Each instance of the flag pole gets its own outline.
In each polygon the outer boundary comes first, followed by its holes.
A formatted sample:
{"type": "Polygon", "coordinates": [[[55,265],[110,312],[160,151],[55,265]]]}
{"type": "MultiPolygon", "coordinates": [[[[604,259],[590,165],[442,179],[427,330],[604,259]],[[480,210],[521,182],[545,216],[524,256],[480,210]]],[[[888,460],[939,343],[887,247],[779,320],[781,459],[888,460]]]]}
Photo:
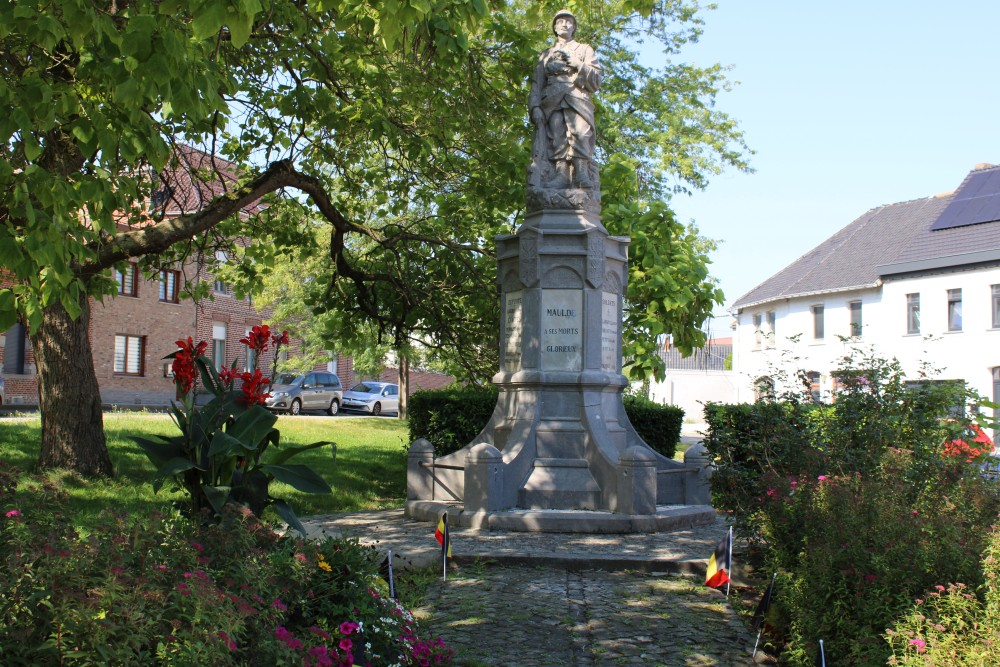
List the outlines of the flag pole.
{"type": "Polygon", "coordinates": [[[448,514],[446,510],[443,515],[444,529],[444,538],[442,544],[442,569],[443,571],[442,580],[446,582],[447,578],[447,555],[449,547],[449,538],[450,540],[448,521],[448,514]]]}
{"type": "MultiPolygon", "coordinates": [[[[776,580],[776,570],[772,575],[772,579],[758,608],[764,610],[761,612],[760,625],[751,658],[755,658],[764,627],[766,614],[769,607],[776,580]]],[[[755,615],[754,621],[756,622],[757,611],[755,615]]]]}
{"type": "Polygon", "coordinates": [[[820,638],[819,643],[821,663],[821,667],[826,667],[824,650],[823,645],[823,640],[821,639],[820,638]]]}
{"type": "Polygon", "coordinates": [[[726,571],[729,576],[729,578],[726,583],[727,588],[726,593],[727,597],[729,596],[730,592],[731,579],[733,575],[732,566],[733,532],[733,529],[730,525],[728,535],[728,541],[727,558],[726,571]]]}
{"type": "Polygon", "coordinates": [[[396,598],[394,586],[394,581],[392,560],[393,558],[392,553],[391,548],[388,552],[388,564],[390,596],[391,600],[396,598]]]}

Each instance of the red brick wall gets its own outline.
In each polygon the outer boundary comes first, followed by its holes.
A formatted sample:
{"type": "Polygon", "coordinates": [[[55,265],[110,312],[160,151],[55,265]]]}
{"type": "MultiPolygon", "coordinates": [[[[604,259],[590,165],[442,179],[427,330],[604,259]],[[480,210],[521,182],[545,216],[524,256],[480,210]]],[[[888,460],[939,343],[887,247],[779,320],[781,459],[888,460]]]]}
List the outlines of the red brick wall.
{"type": "Polygon", "coordinates": [[[90,331],[92,355],[103,403],[115,405],[166,405],[175,395],[172,379],[164,375],[164,366],[170,363],[163,358],[177,349],[175,341],[195,335],[195,310],[191,301],[168,303],[159,301],[159,281],[144,279],[139,275],[136,296],[119,295],[105,298],[103,303],[92,301],[90,331]],[[114,373],[115,335],[139,336],[143,341],[143,372],[140,377],[114,373]]]}
{"type": "MultiPolygon", "coordinates": [[[[444,388],[450,385],[455,381],[454,377],[440,373],[430,371],[414,369],[411,368],[409,380],[410,380],[409,391],[410,394],[420,390],[431,390],[444,388]]],[[[398,379],[398,369],[394,367],[385,367],[380,375],[379,380],[383,382],[397,383],[398,379]]]]}

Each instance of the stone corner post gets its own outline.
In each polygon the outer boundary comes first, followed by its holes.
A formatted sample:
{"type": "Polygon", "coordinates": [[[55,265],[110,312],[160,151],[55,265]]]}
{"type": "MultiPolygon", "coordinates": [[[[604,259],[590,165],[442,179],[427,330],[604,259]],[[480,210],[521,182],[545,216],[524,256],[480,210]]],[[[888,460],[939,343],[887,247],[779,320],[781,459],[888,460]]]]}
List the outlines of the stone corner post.
{"type": "Polygon", "coordinates": [[[711,478],[714,471],[714,467],[710,454],[702,442],[698,442],[686,450],[684,456],[684,462],[687,467],[696,470],[697,474],[688,475],[685,487],[685,503],[692,505],[711,505],[711,478]]]}
{"type": "Polygon", "coordinates": [[[632,446],[625,450],[619,459],[618,472],[618,484],[617,513],[633,515],[656,515],[657,480],[656,475],[656,459],[654,453],[644,447],[632,446]]]}
{"type": "Polygon", "coordinates": [[[434,470],[432,466],[434,462],[434,447],[428,440],[421,438],[412,443],[408,451],[407,472],[407,500],[434,500],[434,470]]]}
{"type": "Polygon", "coordinates": [[[489,443],[479,443],[471,448],[466,456],[464,476],[464,509],[466,513],[475,512],[491,512],[503,509],[503,496],[504,464],[500,451],[489,443]]]}

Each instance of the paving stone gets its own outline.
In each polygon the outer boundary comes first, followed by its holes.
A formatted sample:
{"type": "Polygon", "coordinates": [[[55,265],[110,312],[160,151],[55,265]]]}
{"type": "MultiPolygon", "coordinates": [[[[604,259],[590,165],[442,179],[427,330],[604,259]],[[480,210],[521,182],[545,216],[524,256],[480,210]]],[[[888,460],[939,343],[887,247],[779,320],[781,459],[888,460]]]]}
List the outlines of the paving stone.
{"type": "MultiPolygon", "coordinates": [[[[753,641],[722,594],[703,585],[701,577],[681,573],[704,570],[704,561],[728,529],[720,523],[712,526],[656,534],[590,535],[540,533],[510,533],[452,529],[453,552],[457,556],[445,583],[439,580],[430,586],[423,606],[413,611],[429,634],[442,637],[458,656],[457,664],[469,667],[610,667],[639,664],[648,667],[743,667],[750,664],[753,641]]],[[[384,551],[393,549],[398,566],[426,564],[440,557],[431,524],[413,521],[396,510],[313,517],[304,521],[311,533],[355,537],[384,551]]]]}

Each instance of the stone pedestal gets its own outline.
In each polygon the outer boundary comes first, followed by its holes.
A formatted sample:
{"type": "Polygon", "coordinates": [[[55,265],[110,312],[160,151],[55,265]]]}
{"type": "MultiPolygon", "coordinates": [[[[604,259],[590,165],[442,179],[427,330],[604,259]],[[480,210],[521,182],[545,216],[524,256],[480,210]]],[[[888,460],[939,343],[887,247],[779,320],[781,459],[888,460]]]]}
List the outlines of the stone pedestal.
{"type": "MultiPolygon", "coordinates": [[[[465,505],[462,511],[451,513],[464,525],[542,530],[546,528],[595,532],[626,532],[663,529],[656,505],[685,503],[700,491],[697,471],[658,455],[641,440],[627,419],[621,397],[627,382],[621,371],[622,304],[627,282],[627,238],[609,236],[596,212],[556,210],[531,213],[516,234],[497,237],[498,277],[503,315],[501,325],[501,368],[493,380],[501,392],[491,420],[472,443],[455,453],[430,462],[427,446],[418,441],[411,448],[408,512],[413,516],[432,516],[446,505],[465,505]],[[572,515],[574,510],[583,511],[575,524],[572,515]],[[530,519],[523,512],[543,512],[530,519]]],[[[710,508],[700,508],[698,516],[712,516],[710,508]]]]}

